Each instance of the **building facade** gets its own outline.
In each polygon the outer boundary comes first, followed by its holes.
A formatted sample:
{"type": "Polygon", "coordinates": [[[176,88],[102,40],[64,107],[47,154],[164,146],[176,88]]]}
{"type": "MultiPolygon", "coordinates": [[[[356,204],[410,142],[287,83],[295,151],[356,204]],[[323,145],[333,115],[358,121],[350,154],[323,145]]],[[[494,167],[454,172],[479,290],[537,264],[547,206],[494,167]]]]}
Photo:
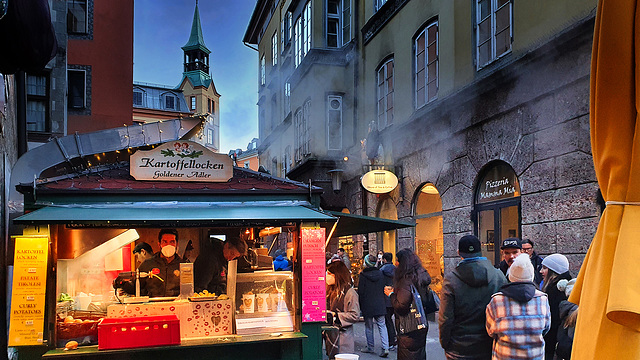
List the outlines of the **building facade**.
{"type": "Polygon", "coordinates": [[[512,236],[534,240],[538,254],[566,253],[575,275],[596,229],[600,213],[589,139],[589,71],[596,0],[549,1],[516,3],[512,0],[444,1],[390,0],[384,1],[310,0],[289,2],[258,1],[244,40],[258,45],[260,73],[259,84],[260,137],[265,140],[259,149],[261,162],[272,161],[292,179],[325,182],[331,167],[343,169],[343,187],[337,194],[325,188],[324,206],[365,215],[416,221],[416,228],[373,234],[361,239],[364,252],[382,249],[393,253],[408,246],[417,252],[435,280],[434,287],[438,290],[444,271],[457,263],[457,241],[463,234],[474,233],[481,239],[483,254],[494,263],[500,262],[499,241],[512,236]],[[390,170],[400,182],[392,192],[375,195],[364,190],[359,179],[369,170],[390,170]],[[281,45],[278,23],[286,25],[289,15],[293,21],[292,60],[270,54],[275,45],[281,45]],[[290,168],[281,154],[287,146],[292,146],[290,168]],[[291,106],[291,119],[287,121],[286,113],[271,110],[291,106]],[[309,120],[299,131],[296,113],[309,120]],[[307,128],[308,142],[296,140],[307,128]],[[311,23],[304,26],[308,8],[311,23]],[[341,147],[333,135],[341,133],[341,147]],[[341,119],[339,131],[335,130],[336,118],[341,119]],[[286,93],[287,78],[291,86],[286,93]]]}
{"type": "Polygon", "coordinates": [[[124,119],[131,119],[131,92],[124,90],[130,88],[133,76],[133,0],[120,0],[105,2],[90,0],[52,0],[51,5],[51,16],[58,44],[58,50],[56,56],[43,71],[27,75],[27,135],[30,148],[54,138],[77,132],[82,133],[121,126],[124,119]]]}

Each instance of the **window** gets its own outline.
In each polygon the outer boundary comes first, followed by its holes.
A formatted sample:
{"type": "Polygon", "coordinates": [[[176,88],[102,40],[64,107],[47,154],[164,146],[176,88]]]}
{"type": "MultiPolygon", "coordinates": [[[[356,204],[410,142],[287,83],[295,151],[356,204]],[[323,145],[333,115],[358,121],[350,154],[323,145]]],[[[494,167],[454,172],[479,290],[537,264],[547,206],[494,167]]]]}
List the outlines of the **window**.
{"type": "Polygon", "coordinates": [[[44,75],[40,76],[34,75],[27,75],[27,131],[42,132],[50,132],[48,118],[49,120],[49,99],[48,76],[44,75]]]}
{"type": "Polygon", "coordinates": [[[170,95],[165,95],[165,109],[175,109],[176,98],[174,96],[170,95]]]}
{"type": "Polygon", "coordinates": [[[414,43],[415,59],[415,98],[416,108],[420,108],[430,101],[436,98],[438,90],[438,22],[433,22],[425,27],[419,34],[414,43]]]}
{"type": "Polygon", "coordinates": [[[306,4],[301,15],[296,20],[294,28],[295,45],[294,60],[295,67],[298,67],[304,57],[309,51],[311,47],[311,34],[312,30],[311,25],[311,3],[309,0],[306,4]]]}
{"type": "Polygon", "coordinates": [[[340,33],[341,24],[340,23],[340,0],[327,0],[327,47],[332,48],[336,48],[341,46],[342,44],[340,33]]]}
{"type": "Polygon", "coordinates": [[[302,161],[305,157],[309,155],[310,140],[309,135],[308,124],[310,109],[310,100],[307,100],[304,105],[302,109],[298,109],[295,115],[295,148],[296,146],[295,155],[295,159],[296,163],[302,161]]]}
{"type": "Polygon", "coordinates": [[[327,142],[328,150],[342,150],[342,96],[331,95],[328,96],[327,121],[327,142]]]}
{"type": "Polygon", "coordinates": [[[342,0],[342,44],[343,46],[351,40],[351,7],[350,0],[342,0]]]}
{"type": "Polygon", "coordinates": [[[266,66],[265,62],[265,58],[264,54],[263,54],[260,59],[260,70],[259,68],[260,76],[260,85],[265,85],[266,81],[266,77],[265,70],[266,66]]]}
{"type": "Polygon", "coordinates": [[[68,104],[69,108],[74,109],[81,109],[85,108],[85,102],[86,98],[85,95],[86,83],[85,78],[86,72],[83,70],[68,70],[68,104]]]}
{"type": "Polygon", "coordinates": [[[378,127],[380,130],[393,123],[394,90],[394,62],[392,58],[383,64],[377,71],[377,105],[378,127]]]}
{"type": "Polygon", "coordinates": [[[213,129],[209,128],[207,128],[207,144],[214,144],[214,133],[213,129]]]}
{"type": "Polygon", "coordinates": [[[88,32],[87,27],[87,0],[67,0],[67,29],[69,33],[74,34],[85,34],[88,32]]]}
{"type": "Polygon", "coordinates": [[[250,167],[250,161],[245,161],[244,163],[244,167],[245,169],[249,169],[250,167]]]}
{"type": "Polygon", "coordinates": [[[290,99],[291,95],[290,82],[286,81],[284,85],[284,116],[286,117],[291,111],[291,103],[290,99]]]}
{"type": "Polygon", "coordinates": [[[512,32],[512,2],[509,0],[477,0],[476,9],[476,44],[477,68],[480,69],[495,60],[507,53],[511,50],[512,32]]]}
{"type": "Polygon", "coordinates": [[[191,96],[190,99],[190,107],[191,111],[195,111],[196,109],[196,98],[195,96],[191,96]]]}
{"type": "Polygon", "coordinates": [[[376,12],[388,1],[386,0],[374,0],[375,4],[375,10],[376,12]]]}
{"type": "Polygon", "coordinates": [[[277,157],[273,157],[271,163],[271,169],[270,174],[273,176],[277,176],[278,172],[277,173],[278,167],[277,157]]]}
{"type": "Polygon", "coordinates": [[[283,157],[283,165],[282,163],[283,169],[283,173],[282,177],[286,177],[287,173],[291,170],[292,161],[291,163],[291,147],[289,144],[285,149],[283,157]]]}
{"type": "Polygon", "coordinates": [[[134,90],[133,95],[133,105],[136,106],[142,106],[143,104],[143,92],[139,90],[134,90]]]}
{"type": "Polygon", "coordinates": [[[311,47],[311,35],[312,29],[311,6],[311,1],[308,1],[305,6],[303,12],[304,17],[303,30],[304,41],[303,52],[304,57],[309,51],[311,47]]]}
{"type": "Polygon", "coordinates": [[[292,15],[290,11],[287,11],[284,16],[282,21],[281,30],[281,49],[284,53],[285,47],[289,45],[291,41],[292,31],[292,15]]]}
{"type": "Polygon", "coordinates": [[[278,53],[277,46],[278,46],[277,39],[277,30],[273,35],[271,40],[272,48],[272,65],[274,68],[277,64],[278,57],[278,53]]]}

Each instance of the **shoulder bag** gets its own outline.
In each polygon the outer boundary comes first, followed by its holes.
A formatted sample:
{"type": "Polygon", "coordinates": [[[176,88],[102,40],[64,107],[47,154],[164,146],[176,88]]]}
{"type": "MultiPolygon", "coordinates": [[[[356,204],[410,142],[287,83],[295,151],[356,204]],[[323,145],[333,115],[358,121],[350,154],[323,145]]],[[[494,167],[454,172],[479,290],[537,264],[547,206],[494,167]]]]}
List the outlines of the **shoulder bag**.
{"type": "Polygon", "coordinates": [[[426,295],[424,299],[423,300],[423,305],[425,313],[428,314],[434,313],[438,311],[439,310],[440,300],[436,293],[429,287],[427,287],[426,295]]]}
{"type": "Polygon", "coordinates": [[[427,328],[427,323],[426,316],[421,298],[415,286],[412,283],[411,290],[413,299],[408,313],[403,316],[398,316],[396,313],[396,319],[395,323],[398,334],[403,335],[420,329],[427,328]]]}

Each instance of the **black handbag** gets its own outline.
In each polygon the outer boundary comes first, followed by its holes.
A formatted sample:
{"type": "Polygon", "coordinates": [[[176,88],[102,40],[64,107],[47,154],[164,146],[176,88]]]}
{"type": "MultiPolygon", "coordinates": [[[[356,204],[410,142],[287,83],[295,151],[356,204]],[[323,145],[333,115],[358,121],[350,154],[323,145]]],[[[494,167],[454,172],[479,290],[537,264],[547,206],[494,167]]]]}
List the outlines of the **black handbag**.
{"type": "Polygon", "coordinates": [[[440,301],[437,295],[431,288],[427,288],[427,292],[425,297],[423,300],[423,305],[425,313],[428,314],[434,313],[438,311],[439,309],[440,301]]]}
{"type": "Polygon", "coordinates": [[[427,323],[426,316],[421,298],[415,286],[412,283],[411,290],[413,299],[408,313],[405,315],[400,315],[396,314],[396,321],[395,319],[396,330],[398,334],[403,335],[421,329],[427,328],[427,323]]]}

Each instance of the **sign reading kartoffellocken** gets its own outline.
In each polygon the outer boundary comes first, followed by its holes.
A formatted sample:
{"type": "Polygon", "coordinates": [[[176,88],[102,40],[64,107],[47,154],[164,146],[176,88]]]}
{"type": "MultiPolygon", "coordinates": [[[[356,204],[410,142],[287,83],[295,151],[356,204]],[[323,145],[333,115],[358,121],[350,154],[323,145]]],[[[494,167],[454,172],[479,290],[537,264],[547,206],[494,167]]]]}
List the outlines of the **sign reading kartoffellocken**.
{"type": "Polygon", "coordinates": [[[224,154],[215,153],[197,143],[189,141],[176,141],[161,145],[149,151],[143,151],[139,150],[132,154],[130,160],[130,174],[137,180],[176,181],[183,181],[226,182],[233,176],[233,164],[231,158],[224,154]]]}
{"type": "Polygon", "coordinates": [[[45,313],[45,303],[48,255],[48,236],[15,236],[15,251],[11,303],[10,321],[8,341],[9,346],[43,345],[43,336],[45,313]]]}

